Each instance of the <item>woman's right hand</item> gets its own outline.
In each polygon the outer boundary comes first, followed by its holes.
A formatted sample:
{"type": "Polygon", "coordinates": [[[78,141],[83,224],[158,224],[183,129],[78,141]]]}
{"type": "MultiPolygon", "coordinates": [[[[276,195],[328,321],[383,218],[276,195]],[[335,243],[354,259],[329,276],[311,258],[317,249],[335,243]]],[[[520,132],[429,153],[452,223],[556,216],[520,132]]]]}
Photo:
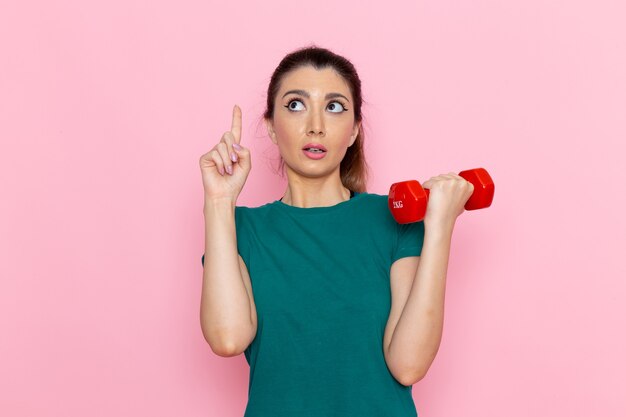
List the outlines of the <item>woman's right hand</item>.
{"type": "Polygon", "coordinates": [[[240,145],[241,135],[241,109],[235,104],[233,111],[231,130],[224,133],[220,141],[208,152],[200,157],[200,165],[205,193],[205,198],[214,199],[228,198],[235,202],[244,185],[251,168],[250,150],[240,145]]]}

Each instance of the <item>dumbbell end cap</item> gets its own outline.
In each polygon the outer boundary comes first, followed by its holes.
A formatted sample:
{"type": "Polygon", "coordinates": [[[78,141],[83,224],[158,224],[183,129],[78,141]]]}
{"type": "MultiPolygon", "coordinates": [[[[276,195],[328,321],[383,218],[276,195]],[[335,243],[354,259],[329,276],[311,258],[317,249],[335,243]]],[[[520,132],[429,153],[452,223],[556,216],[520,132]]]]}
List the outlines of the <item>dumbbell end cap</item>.
{"type": "Polygon", "coordinates": [[[476,168],[474,169],[466,170],[459,173],[459,175],[474,185],[474,191],[466,203],[465,208],[467,210],[475,210],[489,207],[492,203],[495,190],[494,182],[488,172],[483,168],[476,168]]]}

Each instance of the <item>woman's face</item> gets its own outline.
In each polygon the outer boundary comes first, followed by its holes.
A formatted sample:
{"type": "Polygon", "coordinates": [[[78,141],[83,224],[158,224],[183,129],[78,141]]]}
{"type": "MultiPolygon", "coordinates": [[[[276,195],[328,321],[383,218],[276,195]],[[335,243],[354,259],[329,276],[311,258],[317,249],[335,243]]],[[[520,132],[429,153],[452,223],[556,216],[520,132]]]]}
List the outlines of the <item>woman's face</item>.
{"type": "Polygon", "coordinates": [[[304,66],[287,73],[284,77],[274,103],[274,113],[273,120],[265,120],[271,140],[277,145],[287,168],[307,177],[317,177],[327,175],[338,169],[348,147],[353,144],[359,131],[360,123],[355,123],[352,97],[348,84],[335,70],[329,67],[317,70],[311,66],[304,66]],[[321,147],[325,152],[309,149],[312,147],[321,147]]]}

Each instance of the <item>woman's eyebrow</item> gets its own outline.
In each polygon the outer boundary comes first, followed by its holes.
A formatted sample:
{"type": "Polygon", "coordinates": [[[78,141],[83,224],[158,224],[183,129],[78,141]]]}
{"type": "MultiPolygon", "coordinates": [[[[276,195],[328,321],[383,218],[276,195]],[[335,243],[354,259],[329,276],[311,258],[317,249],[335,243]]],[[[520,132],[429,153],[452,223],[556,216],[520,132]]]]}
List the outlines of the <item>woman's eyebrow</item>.
{"type": "MultiPolygon", "coordinates": [[[[282,96],[283,98],[289,94],[296,94],[301,95],[307,98],[311,98],[310,97],[309,93],[304,90],[298,89],[296,90],[290,90],[288,91],[282,96]]],[[[339,93],[333,92],[334,93],[330,93],[326,94],[325,99],[327,100],[333,98],[341,97],[345,99],[346,101],[351,102],[348,98],[343,95],[339,93]]]]}

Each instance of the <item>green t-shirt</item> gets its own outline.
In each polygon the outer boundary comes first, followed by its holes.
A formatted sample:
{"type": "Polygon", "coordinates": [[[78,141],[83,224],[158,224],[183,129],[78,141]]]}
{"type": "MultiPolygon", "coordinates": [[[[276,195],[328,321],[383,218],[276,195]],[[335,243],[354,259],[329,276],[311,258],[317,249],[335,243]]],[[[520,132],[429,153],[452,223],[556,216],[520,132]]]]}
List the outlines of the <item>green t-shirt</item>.
{"type": "Polygon", "coordinates": [[[383,337],[391,306],[390,269],[393,262],[401,257],[420,256],[424,237],[424,221],[401,225],[394,220],[388,208],[387,196],[367,193],[355,193],[353,198],[329,207],[299,208],[277,201],[258,207],[236,206],[235,213],[237,248],[249,271],[256,308],[258,323],[256,337],[243,353],[250,367],[248,401],[244,417],[358,416],[363,417],[401,417],[418,416],[412,396],[412,386],[401,385],[388,370],[383,352],[383,337]]]}

